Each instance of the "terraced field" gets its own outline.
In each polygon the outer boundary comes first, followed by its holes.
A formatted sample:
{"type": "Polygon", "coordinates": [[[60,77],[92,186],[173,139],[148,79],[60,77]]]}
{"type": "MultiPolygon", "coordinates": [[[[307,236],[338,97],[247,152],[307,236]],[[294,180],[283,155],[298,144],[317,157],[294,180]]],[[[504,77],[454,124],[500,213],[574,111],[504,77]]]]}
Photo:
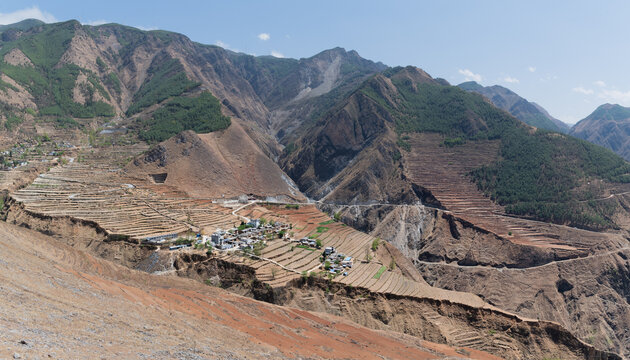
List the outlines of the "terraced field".
{"type": "Polygon", "coordinates": [[[405,154],[406,167],[413,182],[429,190],[442,205],[456,216],[518,244],[550,248],[577,253],[587,253],[588,246],[573,241],[582,238],[577,236],[563,236],[567,231],[557,226],[551,226],[538,222],[506,216],[504,209],[484,195],[467,176],[470,171],[493,162],[497,159],[500,143],[496,141],[478,141],[452,147],[441,146],[443,138],[436,134],[423,133],[412,135],[410,139],[411,151],[405,154]]]}
{"type": "MultiPolygon", "coordinates": [[[[239,215],[250,217],[262,217],[292,224],[295,239],[307,236],[316,236],[322,243],[323,247],[332,246],[339,252],[353,257],[354,262],[352,268],[347,270],[348,276],[337,275],[333,281],[359,288],[364,288],[377,293],[414,297],[422,297],[461,302],[478,307],[491,307],[476,296],[435,288],[424,282],[418,282],[404,276],[399,269],[389,270],[390,257],[378,257],[370,250],[374,236],[360,232],[339,222],[331,222],[330,217],[320,211],[313,205],[303,205],[298,209],[287,209],[283,206],[271,206],[251,205],[238,212],[239,215]],[[379,277],[374,277],[384,265],[389,268],[379,277]],[[329,228],[324,232],[317,232],[319,226],[329,228]],[[375,257],[369,262],[366,258],[368,253],[375,257]]],[[[321,250],[311,250],[294,247],[292,243],[281,240],[270,241],[261,254],[262,260],[244,259],[235,255],[222,255],[227,259],[244,263],[256,268],[259,276],[273,286],[286,285],[286,281],[297,278],[304,271],[319,271],[321,250]],[[275,276],[270,272],[275,268],[275,276]]]]}
{"type": "Polygon", "coordinates": [[[42,174],[29,186],[12,193],[13,199],[24,204],[26,210],[36,213],[52,216],[66,216],[96,222],[110,234],[124,235],[138,239],[164,234],[184,232],[190,229],[197,231],[204,228],[213,231],[217,228],[231,227],[240,221],[231,214],[230,209],[213,204],[211,200],[193,199],[166,186],[158,186],[131,178],[127,178],[116,168],[108,165],[90,166],[75,163],[51,169],[48,173],[42,174]]]}

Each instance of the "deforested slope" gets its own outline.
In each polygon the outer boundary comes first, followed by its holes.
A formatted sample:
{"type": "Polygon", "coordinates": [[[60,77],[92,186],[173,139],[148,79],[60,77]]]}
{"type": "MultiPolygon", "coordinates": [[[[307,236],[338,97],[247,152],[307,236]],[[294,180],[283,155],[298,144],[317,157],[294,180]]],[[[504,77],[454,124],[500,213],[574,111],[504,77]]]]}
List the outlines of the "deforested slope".
{"type": "Polygon", "coordinates": [[[197,134],[191,131],[186,131],[155,146],[146,153],[133,160],[126,168],[128,174],[136,177],[147,178],[170,185],[194,197],[213,198],[230,198],[245,194],[251,194],[261,198],[269,196],[290,199],[303,199],[303,196],[290,179],[257,145],[248,134],[239,121],[233,121],[227,129],[206,134],[197,134]]]}

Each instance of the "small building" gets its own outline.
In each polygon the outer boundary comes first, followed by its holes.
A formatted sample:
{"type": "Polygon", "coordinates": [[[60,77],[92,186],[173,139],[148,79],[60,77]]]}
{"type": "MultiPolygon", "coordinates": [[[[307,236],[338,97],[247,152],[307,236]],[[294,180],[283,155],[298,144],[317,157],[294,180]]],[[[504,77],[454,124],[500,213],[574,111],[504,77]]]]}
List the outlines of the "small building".
{"type": "Polygon", "coordinates": [[[252,219],[245,225],[251,226],[249,227],[254,228],[256,229],[260,227],[260,220],[258,219],[252,219]]]}
{"type": "Polygon", "coordinates": [[[352,258],[353,257],[347,256],[341,261],[341,265],[345,268],[351,268],[353,263],[352,258]]]}
{"type": "Polygon", "coordinates": [[[221,250],[225,250],[232,249],[234,246],[232,244],[228,243],[224,243],[219,246],[220,251],[221,250]]]}
{"type": "Polygon", "coordinates": [[[210,236],[212,244],[218,245],[222,244],[223,240],[223,237],[225,233],[221,231],[218,231],[214,233],[210,236]]]}
{"type": "Polygon", "coordinates": [[[146,237],[143,242],[156,244],[161,243],[177,238],[178,234],[177,233],[173,233],[169,234],[146,237]]]}
{"type": "Polygon", "coordinates": [[[335,251],[334,247],[326,247],[324,250],[324,256],[327,256],[335,252],[335,251]]]}

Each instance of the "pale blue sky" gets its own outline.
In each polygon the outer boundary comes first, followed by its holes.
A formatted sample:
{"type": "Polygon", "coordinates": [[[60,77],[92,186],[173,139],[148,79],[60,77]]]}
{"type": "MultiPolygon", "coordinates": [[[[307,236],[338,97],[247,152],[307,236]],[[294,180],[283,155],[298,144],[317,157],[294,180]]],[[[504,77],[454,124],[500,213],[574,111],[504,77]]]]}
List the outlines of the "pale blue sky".
{"type": "Polygon", "coordinates": [[[608,102],[630,106],[630,74],[627,70],[630,51],[630,2],[626,1],[418,1],[349,1],[341,0],[295,1],[228,1],[90,0],[32,1],[13,0],[0,2],[0,23],[15,22],[27,17],[38,17],[48,22],[76,19],[84,23],[114,22],[147,29],[163,29],[183,33],[195,41],[208,44],[218,44],[234,50],[257,55],[272,54],[296,58],[309,57],[323,50],[338,46],[358,51],[361,56],[390,65],[416,65],[435,77],[443,77],[454,85],[472,78],[484,85],[500,84],[543,106],[554,116],[571,124],[585,117],[599,105],[608,102]]]}

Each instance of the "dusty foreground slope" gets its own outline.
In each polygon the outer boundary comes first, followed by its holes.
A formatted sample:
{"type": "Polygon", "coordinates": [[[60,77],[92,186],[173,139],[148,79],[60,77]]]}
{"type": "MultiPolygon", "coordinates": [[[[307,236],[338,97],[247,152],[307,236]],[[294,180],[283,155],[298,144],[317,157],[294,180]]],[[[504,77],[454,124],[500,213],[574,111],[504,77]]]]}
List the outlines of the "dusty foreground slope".
{"type": "Polygon", "coordinates": [[[194,197],[226,198],[246,194],[252,194],[260,197],[271,196],[295,199],[305,199],[290,179],[256,144],[238,121],[233,121],[231,125],[225,130],[207,134],[196,134],[191,131],[186,131],[157,145],[145,154],[138,157],[125,168],[130,175],[142,178],[152,177],[185,192],[194,197]]]}
{"type": "MultiPolygon", "coordinates": [[[[462,357],[462,355],[443,345],[438,345],[397,333],[370,330],[336,317],[262,303],[188,280],[175,277],[160,277],[134,271],[88,255],[39,233],[0,222],[0,358],[11,357],[33,358],[38,357],[84,359],[103,358],[201,359],[208,358],[359,358],[366,359],[389,358],[425,359],[462,357]]],[[[470,359],[498,359],[493,356],[469,349],[465,352],[470,359]]]]}

